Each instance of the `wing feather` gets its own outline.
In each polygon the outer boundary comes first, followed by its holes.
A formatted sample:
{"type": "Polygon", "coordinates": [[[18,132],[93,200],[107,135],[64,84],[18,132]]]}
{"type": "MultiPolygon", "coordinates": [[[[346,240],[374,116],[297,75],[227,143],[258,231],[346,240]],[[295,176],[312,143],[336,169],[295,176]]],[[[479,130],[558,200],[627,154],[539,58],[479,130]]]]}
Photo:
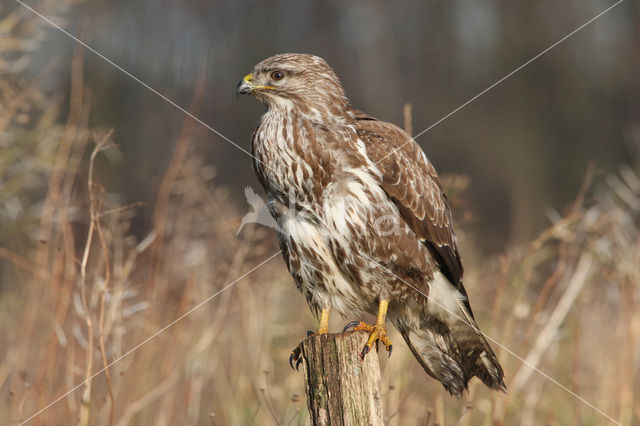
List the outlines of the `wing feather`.
{"type": "Polygon", "coordinates": [[[412,140],[408,134],[393,124],[380,121],[357,110],[352,111],[357,121],[356,129],[361,140],[365,143],[370,159],[377,163],[383,174],[382,188],[397,206],[402,218],[427,247],[438,262],[442,272],[454,286],[466,296],[462,283],[463,269],[452,221],[452,217],[447,198],[442,189],[437,172],[417,143],[412,140]]]}

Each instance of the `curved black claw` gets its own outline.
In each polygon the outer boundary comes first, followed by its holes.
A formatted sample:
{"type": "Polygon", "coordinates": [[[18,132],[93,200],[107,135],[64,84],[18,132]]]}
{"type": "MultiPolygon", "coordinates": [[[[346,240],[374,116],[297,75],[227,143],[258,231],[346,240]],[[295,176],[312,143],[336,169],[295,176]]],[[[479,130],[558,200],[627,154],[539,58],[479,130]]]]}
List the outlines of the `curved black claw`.
{"type": "Polygon", "coordinates": [[[370,350],[369,346],[365,345],[360,355],[360,356],[363,361],[366,355],[370,350]]]}
{"type": "Polygon", "coordinates": [[[391,345],[389,345],[388,350],[388,358],[390,358],[392,352],[393,346],[391,345]]]}
{"type": "MultiPolygon", "coordinates": [[[[302,363],[302,358],[301,354],[302,348],[302,343],[300,343],[292,352],[289,358],[289,363],[292,369],[299,371],[299,368],[302,363]],[[293,366],[295,361],[295,367],[293,366]]],[[[317,333],[311,330],[307,330],[307,338],[315,335],[319,333],[317,333]]]]}
{"type": "Polygon", "coordinates": [[[289,363],[292,369],[294,369],[293,361],[295,360],[294,354],[293,351],[289,358],[289,363]]]}
{"type": "Polygon", "coordinates": [[[349,328],[357,326],[360,322],[360,321],[355,320],[357,321],[352,321],[346,324],[343,330],[343,333],[347,331],[349,328]]]}
{"type": "Polygon", "coordinates": [[[301,349],[301,345],[300,345],[294,349],[291,354],[289,358],[289,363],[292,369],[294,369],[294,367],[296,371],[299,371],[299,367],[302,362],[301,349]],[[293,363],[295,360],[295,368],[293,363]]]}

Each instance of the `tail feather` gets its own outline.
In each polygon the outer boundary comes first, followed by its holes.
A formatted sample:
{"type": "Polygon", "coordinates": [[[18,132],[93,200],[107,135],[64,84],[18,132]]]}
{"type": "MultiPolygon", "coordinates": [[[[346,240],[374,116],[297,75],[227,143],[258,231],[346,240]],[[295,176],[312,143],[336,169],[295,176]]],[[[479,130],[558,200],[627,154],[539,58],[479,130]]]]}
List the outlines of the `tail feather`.
{"type": "Polygon", "coordinates": [[[473,352],[479,352],[476,358],[472,369],[473,373],[471,377],[476,376],[482,380],[487,386],[495,390],[501,391],[506,393],[506,386],[504,382],[504,372],[498,361],[496,356],[478,326],[472,315],[460,301],[459,304],[460,310],[464,315],[467,323],[460,322],[458,326],[472,330],[476,337],[475,341],[470,344],[475,348],[473,352]]]}
{"type": "Polygon", "coordinates": [[[456,315],[462,316],[451,321],[444,321],[434,315],[429,315],[416,326],[414,321],[398,321],[396,325],[416,358],[428,374],[442,383],[446,390],[454,396],[460,397],[468,385],[469,380],[475,376],[491,389],[506,392],[503,371],[493,351],[480,331],[470,313],[460,301],[460,310],[456,315]]]}
{"type": "Polygon", "coordinates": [[[441,382],[444,387],[451,395],[459,397],[466,388],[469,379],[460,365],[447,351],[443,350],[434,344],[434,334],[418,329],[408,330],[400,327],[400,332],[415,357],[429,375],[435,379],[441,382]]]}

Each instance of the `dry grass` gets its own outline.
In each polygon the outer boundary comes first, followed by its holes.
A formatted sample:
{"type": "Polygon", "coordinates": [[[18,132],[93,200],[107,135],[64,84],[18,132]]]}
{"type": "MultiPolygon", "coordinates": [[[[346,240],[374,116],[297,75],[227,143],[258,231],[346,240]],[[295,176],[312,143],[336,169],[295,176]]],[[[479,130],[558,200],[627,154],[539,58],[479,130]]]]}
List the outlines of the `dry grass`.
{"type": "MultiPolygon", "coordinates": [[[[216,171],[201,161],[202,156],[192,142],[198,131],[186,120],[169,167],[158,191],[153,228],[144,239],[133,238],[130,227],[138,206],[120,206],[93,172],[97,160],[104,168],[118,168],[108,161],[115,147],[108,131],[86,128],[91,99],[82,82],[82,51],[77,52],[73,61],[70,111],[63,111],[58,97],[40,93],[38,82],[17,77],[0,79],[0,330],[0,423],[11,424],[24,420],[89,377],[83,385],[32,420],[32,424],[236,424],[308,424],[301,375],[288,368],[288,353],[315,323],[278,257],[252,273],[132,352],[128,351],[278,251],[270,230],[248,226],[237,239],[234,234],[244,212],[235,209],[226,190],[211,184],[216,171]],[[61,114],[68,117],[65,124],[57,124],[61,114]]],[[[487,260],[480,244],[464,239],[467,287],[480,324],[489,336],[624,424],[640,423],[640,305],[640,246],[638,228],[640,216],[640,181],[633,170],[626,168],[606,178],[598,191],[588,182],[573,206],[527,248],[511,248],[502,256],[487,260]]],[[[491,393],[474,380],[464,401],[452,399],[419,366],[401,343],[388,361],[380,357],[384,373],[386,414],[391,425],[423,424],[608,424],[605,417],[494,344],[506,372],[509,395],[491,393]]],[[[4,76],[23,67],[34,39],[15,38],[16,43],[0,45],[0,67],[4,76]]],[[[39,34],[37,22],[11,14],[0,26],[7,34],[39,34]]],[[[197,111],[205,89],[202,80],[195,85],[192,110],[197,111]]],[[[344,321],[333,317],[332,327],[337,330],[344,321]]]]}

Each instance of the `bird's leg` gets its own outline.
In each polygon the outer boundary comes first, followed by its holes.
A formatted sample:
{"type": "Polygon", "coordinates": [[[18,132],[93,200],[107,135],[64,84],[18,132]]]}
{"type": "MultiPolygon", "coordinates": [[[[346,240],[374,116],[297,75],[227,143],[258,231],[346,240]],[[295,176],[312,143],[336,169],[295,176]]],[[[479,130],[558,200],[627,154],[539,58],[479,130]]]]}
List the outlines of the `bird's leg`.
{"type": "Polygon", "coordinates": [[[370,333],[369,337],[360,355],[363,360],[365,356],[372,348],[375,342],[377,350],[378,346],[378,342],[381,340],[390,356],[392,351],[392,344],[388,336],[385,326],[385,320],[388,307],[388,301],[384,299],[380,299],[378,313],[376,323],[372,326],[362,321],[354,321],[347,324],[344,329],[343,332],[352,327],[356,330],[364,330],[370,333]]]}
{"type": "Polygon", "coordinates": [[[329,331],[329,309],[324,309],[324,307],[321,311],[320,320],[318,330],[316,334],[327,334],[329,331]]]}
{"type": "MultiPolygon", "coordinates": [[[[330,312],[328,308],[322,308],[321,310],[319,326],[317,332],[308,331],[307,334],[308,337],[315,335],[320,335],[329,333],[329,312],[330,312]]],[[[302,348],[302,343],[300,343],[292,352],[290,356],[289,361],[291,368],[294,368],[293,362],[296,362],[295,369],[298,370],[299,366],[302,362],[301,352],[302,348]]]]}

